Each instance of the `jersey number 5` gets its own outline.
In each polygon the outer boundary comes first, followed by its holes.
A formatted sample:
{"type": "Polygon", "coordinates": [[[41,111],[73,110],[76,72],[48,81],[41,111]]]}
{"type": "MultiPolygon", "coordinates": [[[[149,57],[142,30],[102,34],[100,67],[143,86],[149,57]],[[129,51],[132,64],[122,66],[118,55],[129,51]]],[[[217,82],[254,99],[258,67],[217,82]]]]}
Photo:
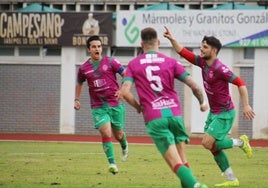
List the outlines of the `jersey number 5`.
{"type": "Polygon", "coordinates": [[[160,70],[159,66],[150,66],[146,67],[146,73],[147,79],[151,82],[150,87],[155,91],[159,92],[163,90],[163,86],[161,80],[161,78],[157,75],[153,75],[153,71],[157,71],[160,70]]]}

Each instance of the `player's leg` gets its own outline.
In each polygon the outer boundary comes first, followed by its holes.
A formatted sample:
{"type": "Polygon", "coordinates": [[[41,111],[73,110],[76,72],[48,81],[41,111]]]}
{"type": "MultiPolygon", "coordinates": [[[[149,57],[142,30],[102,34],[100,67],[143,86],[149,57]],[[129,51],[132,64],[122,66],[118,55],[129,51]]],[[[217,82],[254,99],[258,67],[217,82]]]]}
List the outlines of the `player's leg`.
{"type": "Polygon", "coordinates": [[[179,178],[183,187],[187,188],[194,187],[200,187],[201,185],[197,180],[190,169],[184,165],[177,151],[175,144],[172,144],[171,146],[170,144],[166,152],[163,156],[166,162],[170,167],[171,169],[179,178]]]}
{"type": "Polygon", "coordinates": [[[214,137],[210,135],[207,133],[205,133],[205,134],[202,141],[203,146],[211,152],[213,156],[216,163],[220,169],[222,173],[226,176],[227,180],[224,184],[217,184],[214,186],[224,185],[224,186],[229,185],[236,186],[234,185],[239,185],[239,182],[235,176],[229,163],[228,157],[224,151],[225,150],[219,149],[216,147],[215,146],[217,142],[214,137]]]}
{"type": "Polygon", "coordinates": [[[247,158],[251,158],[252,156],[252,149],[249,143],[249,140],[247,136],[245,135],[243,135],[238,138],[227,138],[227,137],[222,140],[217,140],[215,144],[215,150],[225,149],[229,149],[234,147],[238,147],[242,149],[245,154],[246,154],[247,158]]]}
{"type": "MultiPolygon", "coordinates": [[[[183,142],[179,142],[181,143],[176,144],[177,151],[180,157],[181,157],[182,163],[183,165],[189,168],[190,168],[189,162],[188,161],[186,155],[185,143],[183,142]]],[[[185,186],[181,180],[181,187],[184,188],[185,188],[185,186]]]]}
{"type": "MultiPolygon", "coordinates": [[[[243,135],[238,138],[229,138],[227,137],[222,140],[216,140],[214,145],[211,147],[214,147],[214,150],[231,149],[229,148],[237,147],[241,148],[243,151],[247,156],[247,158],[251,158],[252,156],[252,149],[249,143],[249,140],[247,136],[245,135],[243,135]]],[[[210,146],[209,145],[208,143],[208,149],[210,146]]],[[[205,141],[204,143],[206,143],[205,141]]]]}
{"type": "Polygon", "coordinates": [[[186,130],[183,118],[181,117],[172,117],[174,118],[170,118],[169,121],[171,126],[170,127],[170,131],[173,133],[177,150],[178,153],[181,159],[183,164],[188,167],[190,166],[187,159],[185,146],[185,142],[188,143],[189,141],[189,137],[186,130]]]}
{"type": "Polygon", "coordinates": [[[205,129],[205,133],[206,133],[202,141],[203,146],[207,149],[212,150],[210,149],[217,151],[217,150],[228,149],[233,148],[233,139],[227,137],[227,136],[230,131],[232,127],[235,116],[235,112],[236,111],[232,110],[231,111],[220,113],[222,114],[214,114],[210,113],[208,116],[206,123],[205,129]]]}
{"type": "MultiPolygon", "coordinates": [[[[243,135],[238,138],[230,138],[226,137],[230,131],[232,127],[235,116],[235,112],[236,111],[232,110],[231,111],[222,113],[223,114],[217,115],[213,115],[213,120],[207,128],[207,132],[210,131],[210,135],[211,135],[216,138],[215,144],[213,146],[215,151],[216,150],[229,149],[235,147],[239,147],[246,153],[248,158],[251,158],[252,154],[252,150],[249,144],[248,136],[244,135],[243,135]],[[214,129],[213,130],[213,131],[210,130],[214,129]]],[[[211,143],[207,143],[208,147],[205,148],[209,149],[212,146],[211,143]]]]}
{"type": "Polygon", "coordinates": [[[102,142],[103,150],[109,163],[109,172],[113,173],[114,174],[118,173],[118,169],[116,165],[115,157],[114,152],[114,148],[112,140],[112,131],[111,126],[110,119],[105,109],[99,108],[97,109],[92,109],[92,115],[94,122],[94,126],[96,130],[97,128],[102,138],[102,142]]]}
{"type": "MultiPolygon", "coordinates": [[[[170,125],[171,123],[170,129],[174,135],[176,146],[177,151],[182,161],[182,164],[187,167],[190,168],[190,166],[187,159],[186,152],[185,142],[188,143],[189,141],[189,137],[186,131],[183,118],[181,117],[174,117],[170,119],[170,125]]],[[[183,188],[187,187],[186,186],[182,180],[181,182],[181,187],[183,188]]]]}
{"type": "Polygon", "coordinates": [[[177,151],[179,155],[181,158],[183,164],[189,168],[190,168],[190,167],[186,154],[185,142],[181,142],[177,144],[176,145],[177,151]]]}
{"type": "MultiPolygon", "coordinates": [[[[232,127],[235,116],[235,111],[233,110],[231,111],[222,113],[222,114],[214,116],[216,117],[209,126],[215,130],[211,131],[211,135],[213,135],[216,139],[215,144],[214,144],[212,149],[216,151],[219,150],[225,149],[229,149],[235,147],[240,147],[246,154],[248,158],[252,158],[252,150],[247,136],[243,135],[238,138],[229,138],[225,136],[230,132],[230,131],[232,127]],[[216,134],[214,133],[217,132],[216,134]]],[[[210,131],[209,128],[208,131],[210,131]]]]}
{"type": "Polygon", "coordinates": [[[111,120],[113,134],[115,138],[120,144],[122,151],[122,161],[126,161],[128,157],[129,154],[128,145],[126,133],[123,131],[125,122],[125,106],[122,104],[119,105],[115,107],[112,107],[110,108],[109,113],[111,120]]]}
{"type": "Polygon", "coordinates": [[[109,167],[109,171],[114,174],[118,173],[118,169],[117,168],[115,159],[114,148],[112,140],[112,134],[111,125],[109,121],[108,123],[107,123],[103,125],[99,128],[99,131],[102,137],[102,141],[103,149],[107,159],[110,165],[109,167]]]}
{"type": "Polygon", "coordinates": [[[223,174],[225,175],[228,181],[223,184],[215,184],[218,185],[222,185],[224,186],[233,184],[232,185],[232,186],[239,185],[239,183],[233,172],[231,167],[229,163],[228,157],[223,150],[224,149],[232,148],[233,147],[233,143],[232,139],[226,138],[226,136],[229,132],[232,126],[234,116],[233,116],[229,114],[225,114],[217,115],[209,114],[207,121],[206,120],[205,133],[203,137],[202,144],[202,145],[212,153],[215,161],[218,166],[223,174]]]}
{"type": "Polygon", "coordinates": [[[129,155],[129,151],[127,139],[125,131],[124,133],[123,130],[117,130],[114,128],[112,129],[115,139],[116,137],[116,139],[120,144],[122,151],[122,158],[121,156],[122,161],[126,161],[129,155]]]}
{"type": "Polygon", "coordinates": [[[168,118],[161,118],[163,119],[159,119],[149,122],[146,126],[146,130],[153,140],[157,148],[171,169],[177,176],[181,181],[183,186],[188,188],[193,187],[199,188],[202,187],[206,188],[206,186],[199,183],[194,176],[191,170],[183,164],[176,147],[173,133],[169,130],[169,124],[168,126],[169,121],[168,118]]]}

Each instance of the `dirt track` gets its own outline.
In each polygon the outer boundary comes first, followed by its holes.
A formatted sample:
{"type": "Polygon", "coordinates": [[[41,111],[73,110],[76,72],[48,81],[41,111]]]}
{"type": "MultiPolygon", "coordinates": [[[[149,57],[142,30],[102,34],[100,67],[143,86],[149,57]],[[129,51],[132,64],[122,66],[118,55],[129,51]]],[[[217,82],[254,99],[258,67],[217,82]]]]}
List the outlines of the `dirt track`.
{"type": "MultiPolygon", "coordinates": [[[[56,134],[2,134],[4,133],[0,134],[0,140],[4,140],[29,141],[52,141],[65,142],[63,141],[70,142],[101,142],[101,140],[100,136],[96,135],[76,135],[56,134]]],[[[146,144],[151,144],[153,143],[151,139],[147,136],[128,136],[128,139],[129,143],[146,144]]],[[[250,142],[251,146],[256,147],[268,147],[268,140],[251,140],[250,142]]],[[[190,145],[201,145],[201,139],[199,138],[191,138],[190,143],[190,145]]]]}

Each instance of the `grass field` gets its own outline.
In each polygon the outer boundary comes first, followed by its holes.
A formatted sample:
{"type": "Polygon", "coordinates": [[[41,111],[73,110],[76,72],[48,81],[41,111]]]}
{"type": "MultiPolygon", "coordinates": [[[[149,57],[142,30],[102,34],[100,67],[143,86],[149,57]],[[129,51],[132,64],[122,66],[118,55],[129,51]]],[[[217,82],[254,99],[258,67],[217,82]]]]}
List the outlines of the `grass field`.
{"type": "MultiPolygon", "coordinates": [[[[169,188],[176,188],[180,187],[180,183],[176,176],[170,170],[156,149],[154,145],[130,145],[130,156],[128,162],[120,162],[120,156],[121,152],[119,147],[116,143],[115,149],[118,166],[120,172],[116,175],[108,174],[108,165],[102,150],[100,143],[38,142],[13,142],[1,141],[0,146],[0,188],[44,188],[48,187],[71,188],[169,188]]],[[[268,187],[268,148],[254,148],[254,155],[252,159],[247,159],[240,149],[237,148],[227,151],[234,171],[240,180],[241,188],[263,188],[268,187]]],[[[194,173],[199,180],[206,183],[210,187],[219,182],[224,181],[224,177],[222,176],[210,154],[200,146],[188,146],[187,151],[190,164],[194,173]]]]}

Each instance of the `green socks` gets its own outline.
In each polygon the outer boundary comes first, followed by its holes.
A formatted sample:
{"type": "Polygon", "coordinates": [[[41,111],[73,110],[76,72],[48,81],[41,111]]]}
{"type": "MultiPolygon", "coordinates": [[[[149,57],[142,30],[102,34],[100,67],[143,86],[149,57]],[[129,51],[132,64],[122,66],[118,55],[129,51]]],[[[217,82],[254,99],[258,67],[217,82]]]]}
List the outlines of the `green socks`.
{"type": "MultiPolygon", "coordinates": [[[[104,152],[109,163],[111,164],[115,164],[115,158],[114,149],[113,145],[112,138],[102,138],[102,143],[104,152]]],[[[120,142],[121,147],[123,150],[127,148],[128,143],[126,138],[126,134],[124,132],[124,135],[121,141],[120,142]]]]}
{"type": "Polygon", "coordinates": [[[110,164],[115,164],[114,149],[112,141],[105,142],[103,141],[102,143],[104,152],[110,164]]]}
{"type": "Polygon", "coordinates": [[[124,133],[124,135],[122,139],[121,138],[120,143],[122,150],[125,150],[128,144],[126,137],[126,133],[124,133]]]}
{"type": "Polygon", "coordinates": [[[192,171],[190,169],[185,166],[180,166],[177,171],[176,173],[179,178],[180,178],[181,182],[181,183],[183,186],[184,187],[191,188],[189,187],[194,187],[194,185],[198,182],[192,173],[192,171]]]}
{"type": "Polygon", "coordinates": [[[215,142],[215,146],[214,150],[216,151],[224,149],[229,149],[233,147],[233,140],[229,138],[225,138],[225,139],[218,141],[215,142]]]}
{"type": "Polygon", "coordinates": [[[230,166],[227,156],[223,150],[219,152],[215,155],[214,154],[214,159],[221,170],[223,172],[225,172],[226,169],[230,167],[230,166]]]}

